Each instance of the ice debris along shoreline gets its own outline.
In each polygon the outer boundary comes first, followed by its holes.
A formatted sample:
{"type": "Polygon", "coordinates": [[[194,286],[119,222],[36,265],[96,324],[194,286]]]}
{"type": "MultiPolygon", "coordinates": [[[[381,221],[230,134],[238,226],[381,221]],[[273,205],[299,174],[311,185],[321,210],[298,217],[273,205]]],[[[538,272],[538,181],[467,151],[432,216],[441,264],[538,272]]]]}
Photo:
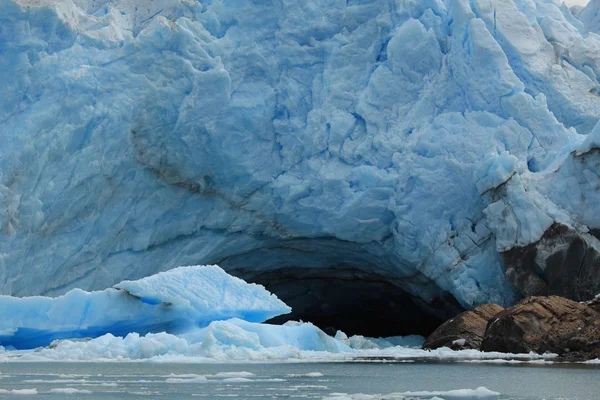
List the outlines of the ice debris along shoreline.
{"type": "Polygon", "coordinates": [[[91,292],[75,289],[62,296],[54,298],[40,296],[21,298],[0,295],[0,346],[26,349],[49,345],[53,340],[97,337],[108,333],[123,336],[133,332],[140,334],[156,332],[182,333],[193,329],[208,326],[212,321],[239,318],[252,322],[262,322],[279,315],[289,313],[292,309],[260,285],[247,283],[240,279],[229,275],[217,266],[193,266],[177,268],[135,281],[125,281],[103,291],[91,292]]]}
{"type": "Polygon", "coordinates": [[[76,290],[56,298],[38,297],[26,298],[0,297],[1,344],[0,361],[111,361],[199,362],[304,361],[375,361],[386,358],[410,360],[425,359],[447,359],[470,360],[501,359],[541,360],[554,358],[553,355],[482,353],[473,349],[456,352],[446,348],[429,351],[421,350],[424,337],[414,336],[375,339],[358,336],[349,337],[340,331],[333,338],[311,323],[289,321],[282,326],[263,323],[268,318],[289,312],[290,308],[260,285],[250,284],[229,275],[217,266],[194,266],[178,268],[136,281],[124,281],[112,288],[92,293],[76,290]],[[49,345],[53,339],[52,345],[31,350],[32,347],[49,345]]]}
{"type": "Polygon", "coordinates": [[[87,341],[77,341],[65,340],[54,343],[51,347],[34,350],[0,352],[0,362],[142,362],[175,363],[314,362],[407,362],[427,360],[501,363],[550,362],[555,358],[556,354],[512,354],[471,350],[454,351],[445,347],[431,351],[409,346],[414,343],[414,338],[391,338],[387,340],[367,338],[358,336],[340,340],[328,335],[310,323],[290,322],[283,325],[262,324],[233,319],[226,321],[215,321],[207,327],[180,336],[164,333],[141,335],[133,332],[125,337],[116,337],[110,334],[87,341]]]}

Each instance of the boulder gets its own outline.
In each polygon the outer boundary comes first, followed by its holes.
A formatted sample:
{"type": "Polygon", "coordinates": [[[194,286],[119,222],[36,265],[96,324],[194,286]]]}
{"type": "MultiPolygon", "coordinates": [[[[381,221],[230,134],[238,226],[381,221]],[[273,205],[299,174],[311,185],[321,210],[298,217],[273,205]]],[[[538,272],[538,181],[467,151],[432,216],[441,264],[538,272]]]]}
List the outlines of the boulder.
{"type": "Polygon", "coordinates": [[[569,360],[580,360],[600,357],[600,314],[589,306],[564,298],[556,296],[548,297],[531,297],[524,300],[515,306],[498,313],[488,324],[481,346],[481,350],[514,353],[556,353],[564,359],[569,360]]]}
{"type": "Polygon", "coordinates": [[[585,301],[593,299],[596,294],[600,293],[600,240],[595,236],[600,236],[598,230],[594,230],[589,233],[579,232],[573,228],[560,223],[554,223],[544,234],[540,240],[524,247],[515,247],[502,253],[502,257],[507,279],[517,290],[522,297],[555,295],[564,297],[577,301],[585,301]]]}
{"type": "Polygon", "coordinates": [[[453,318],[447,321],[435,330],[426,340],[423,347],[427,349],[435,349],[441,347],[448,347],[455,350],[468,349],[479,349],[489,320],[505,308],[495,304],[486,304],[476,307],[475,309],[464,312],[453,318]]]}

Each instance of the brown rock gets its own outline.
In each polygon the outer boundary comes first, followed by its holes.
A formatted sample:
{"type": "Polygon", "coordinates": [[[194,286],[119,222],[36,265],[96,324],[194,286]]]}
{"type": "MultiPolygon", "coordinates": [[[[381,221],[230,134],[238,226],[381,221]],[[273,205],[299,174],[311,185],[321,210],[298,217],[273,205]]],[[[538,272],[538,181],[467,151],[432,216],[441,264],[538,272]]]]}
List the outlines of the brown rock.
{"type": "Polygon", "coordinates": [[[495,316],[488,324],[481,347],[482,351],[495,351],[513,353],[527,353],[532,351],[540,354],[548,352],[559,354],[563,359],[576,360],[595,358],[600,356],[600,314],[590,307],[558,296],[548,297],[531,297],[524,300],[512,308],[504,310],[495,316]]]}
{"type": "Polygon", "coordinates": [[[495,304],[487,304],[476,307],[472,310],[464,312],[453,318],[447,321],[435,330],[426,340],[424,344],[424,348],[429,349],[435,349],[441,347],[448,347],[455,350],[466,349],[479,349],[489,320],[504,309],[500,306],[495,304]]]}

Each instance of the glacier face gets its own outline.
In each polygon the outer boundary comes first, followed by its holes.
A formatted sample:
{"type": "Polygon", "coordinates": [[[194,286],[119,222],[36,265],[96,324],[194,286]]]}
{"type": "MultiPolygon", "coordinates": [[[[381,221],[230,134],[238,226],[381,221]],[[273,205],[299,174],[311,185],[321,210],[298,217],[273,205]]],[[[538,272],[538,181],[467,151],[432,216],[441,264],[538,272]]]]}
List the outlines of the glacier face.
{"type": "Polygon", "coordinates": [[[77,288],[55,298],[38,296],[19,298],[0,295],[0,346],[29,349],[41,346],[47,346],[56,339],[92,338],[107,334],[124,336],[132,332],[144,334],[151,332],[164,332],[180,334],[206,327],[213,322],[238,318],[249,323],[263,322],[273,317],[291,312],[290,308],[260,285],[250,284],[229,275],[217,266],[194,266],[177,268],[135,281],[123,281],[111,288],[91,293],[77,288]]]}
{"type": "MultiPolygon", "coordinates": [[[[103,289],[125,279],[136,279],[181,265],[218,263],[227,271],[307,297],[294,283],[327,275],[340,281],[383,282],[434,314],[437,306],[449,312],[484,302],[511,303],[517,295],[505,278],[500,252],[537,241],[554,220],[583,230],[600,228],[597,197],[598,174],[572,158],[599,118],[600,39],[557,0],[350,0],[273,1],[115,0],[0,0],[0,139],[0,292],[13,295],[61,294],[72,288],[103,289]]],[[[409,302],[397,301],[398,313],[409,302]]]]}
{"type": "Polygon", "coordinates": [[[592,32],[600,34],[600,1],[596,0],[590,0],[587,6],[586,6],[579,11],[577,17],[583,22],[584,28],[586,32],[592,32]]]}

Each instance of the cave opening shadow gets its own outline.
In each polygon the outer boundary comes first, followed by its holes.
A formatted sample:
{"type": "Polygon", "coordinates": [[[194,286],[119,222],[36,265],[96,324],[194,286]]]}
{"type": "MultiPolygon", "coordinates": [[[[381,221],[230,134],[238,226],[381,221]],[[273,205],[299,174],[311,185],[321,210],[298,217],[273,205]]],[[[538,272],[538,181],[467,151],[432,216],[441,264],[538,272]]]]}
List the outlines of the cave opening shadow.
{"type": "Polygon", "coordinates": [[[427,303],[417,297],[412,296],[385,277],[355,269],[348,266],[337,266],[325,269],[289,268],[269,271],[253,276],[250,281],[261,284],[292,308],[292,313],[271,319],[266,323],[281,324],[289,320],[311,322],[332,336],[338,329],[349,335],[362,335],[372,337],[402,336],[414,334],[427,336],[447,319],[463,311],[454,298],[448,295],[427,303]]]}

